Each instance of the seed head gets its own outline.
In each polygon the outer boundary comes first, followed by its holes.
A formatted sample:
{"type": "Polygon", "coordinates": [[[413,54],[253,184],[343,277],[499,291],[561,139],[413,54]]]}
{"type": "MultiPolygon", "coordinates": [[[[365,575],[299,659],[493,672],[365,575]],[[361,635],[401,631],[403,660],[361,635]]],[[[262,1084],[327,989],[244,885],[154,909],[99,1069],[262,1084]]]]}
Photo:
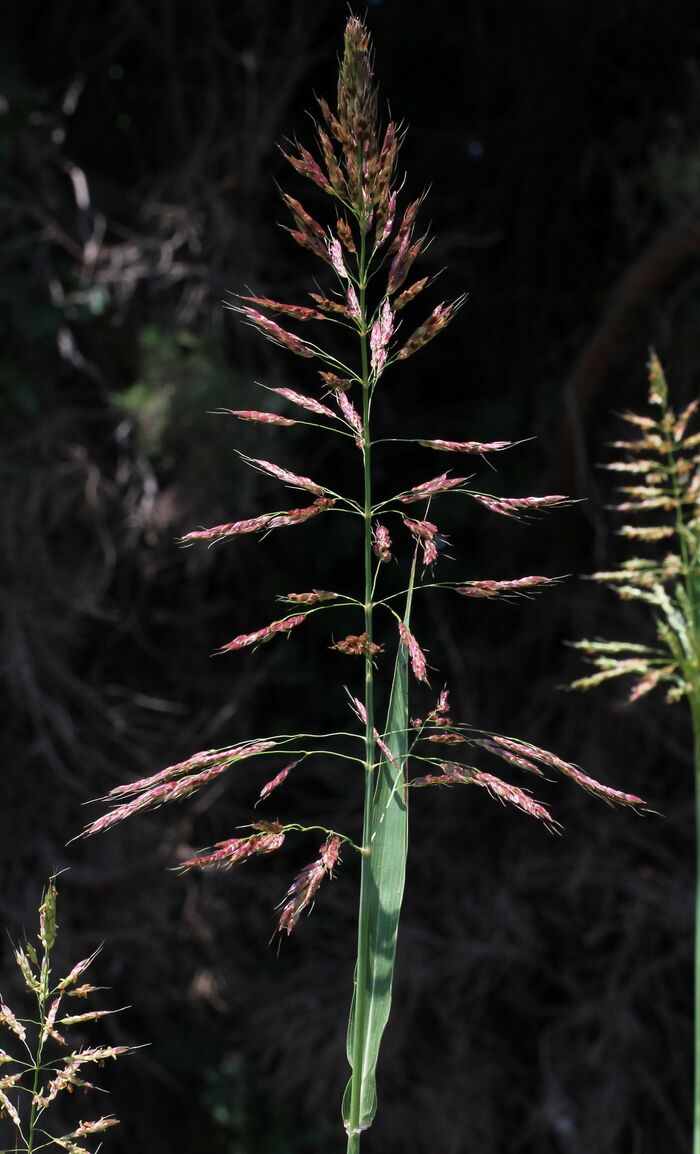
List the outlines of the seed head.
{"type": "Polygon", "coordinates": [[[289,774],[299,763],[299,758],[285,767],[274,777],[263,786],[258,797],[258,801],[262,801],[272,792],[281,785],[289,774]]]}
{"type": "Polygon", "coordinates": [[[241,420],[252,422],[272,424],[280,426],[291,426],[297,423],[292,419],[287,418],[275,413],[256,411],[235,411],[229,410],[230,414],[241,420]]]}
{"type": "Polygon", "coordinates": [[[297,475],[271,462],[265,460],[252,458],[240,454],[242,459],[255,468],[276,478],[291,486],[304,489],[312,493],[322,496],[327,492],[324,487],[304,476],[297,475]]]}
{"type": "Polygon", "coordinates": [[[371,359],[371,366],[375,377],[379,377],[384,368],[387,358],[387,348],[393,332],[393,313],[387,298],[382,305],[379,316],[372,329],[370,337],[371,359]]]}
{"type": "Polygon", "coordinates": [[[366,632],[359,635],[349,635],[344,639],[333,644],[329,647],[347,655],[366,656],[374,656],[380,652],[383,647],[373,642],[369,642],[368,634],[366,632]]]}
{"type": "Polygon", "coordinates": [[[338,124],[343,140],[348,140],[355,147],[362,146],[368,159],[375,159],[377,151],[376,129],[377,121],[377,96],[374,84],[369,34],[360,20],[353,16],[348,19],[345,31],[344,53],[340,67],[337,94],[338,124]]]}
{"type": "Polygon", "coordinates": [[[341,412],[346,421],[356,433],[356,444],[362,449],[362,440],[364,436],[364,428],[362,419],[349,398],[345,392],[341,391],[336,391],[335,398],[341,412]]]}
{"type": "Polygon", "coordinates": [[[565,506],[572,503],[568,497],[556,495],[537,497],[515,498],[496,498],[483,494],[472,492],[471,496],[490,511],[518,519],[519,515],[525,515],[548,508],[565,506]]]}
{"type": "Polygon", "coordinates": [[[279,313],[290,316],[296,320],[303,321],[314,319],[323,321],[327,318],[316,309],[297,305],[287,304],[281,303],[271,299],[262,297],[243,296],[239,299],[242,299],[279,313]]]}
{"type": "Polygon", "coordinates": [[[305,620],[306,614],[300,614],[276,621],[267,626],[252,633],[240,635],[222,647],[219,652],[229,652],[253,645],[258,645],[267,642],[280,633],[287,633],[300,624],[305,620]]]}
{"type": "Polygon", "coordinates": [[[443,451],[453,452],[472,453],[482,455],[488,452],[504,450],[517,444],[519,442],[501,441],[487,443],[475,442],[457,442],[438,439],[417,441],[421,446],[443,451]]]}
{"type": "Polygon", "coordinates": [[[216,843],[215,849],[208,853],[196,856],[181,863],[183,869],[192,867],[213,865],[230,866],[257,854],[268,854],[280,848],[286,837],[279,823],[257,823],[258,827],[265,824],[265,830],[245,838],[235,838],[216,843]]]}
{"type": "Polygon", "coordinates": [[[336,835],[331,835],[321,849],[319,858],[305,867],[297,876],[284,897],[278,927],[280,932],[285,931],[290,935],[302,913],[312,902],[325,876],[332,877],[333,868],[339,860],[341,839],[336,835]]]}
{"type": "Polygon", "coordinates": [[[404,503],[411,503],[441,493],[454,489],[466,482],[467,478],[461,477],[449,478],[447,472],[441,475],[414,487],[407,492],[399,496],[398,500],[404,503]]]}
{"type": "Polygon", "coordinates": [[[465,295],[452,302],[438,305],[424,322],[414,332],[405,344],[396,355],[397,360],[405,359],[421,348],[430,341],[447,326],[466,299],[465,295]]]}
{"type": "Polygon", "coordinates": [[[553,578],[538,576],[530,576],[517,579],[500,581],[490,580],[475,581],[456,588],[457,593],[467,596],[479,598],[495,598],[503,595],[514,594],[526,594],[533,588],[552,585],[558,582],[560,578],[553,578]]]}
{"type": "Polygon", "coordinates": [[[373,548],[376,555],[382,562],[388,562],[392,560],[391,545],[391,538],[388,530],[385,525],[377,524],[373,531],[373,548]]]}
{"type": "Polygon", "coordinates": [[[429,684],[426,666],[426,660],[424,655],[414,636],[403,622],[399,621],[398,625],[400,637],[402,643],[408,651],[413,672],[417,680],[429,684]]]}
{"type": "Polygon", "coordinates": [[[300,394],[292,389],[284,388],[270,388],[272,392],[311,412],[328,417],[332,419],[337,419],[335,414],[328,408],[313,398],[300,394]]]}
{"type": "Polygon", "coordinates": [[[316,356],[316,351],[308,346],[296,335],[281,328],[278,324],[254,309],[247,306],[234,306],[226,303],[225,307],[230,308],[245,316],[249,324],[258,329],[274,343],[283,347],[300,356],[308,358],[316,356]]]}

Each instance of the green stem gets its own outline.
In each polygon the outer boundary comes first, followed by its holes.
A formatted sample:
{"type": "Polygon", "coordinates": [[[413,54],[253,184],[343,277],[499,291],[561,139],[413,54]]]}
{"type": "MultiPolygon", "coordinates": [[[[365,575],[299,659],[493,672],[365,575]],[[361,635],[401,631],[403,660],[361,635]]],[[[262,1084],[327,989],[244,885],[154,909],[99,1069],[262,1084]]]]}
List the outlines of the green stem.
{"type": "MultiPolygon", "coordinates": [[[[358,255],[359,301],[363,324],[361,339],[361,364],[363,407],[362,415],[364,431],[363,447],[364,535],[363,546],[364,568],[364,629],[367,639],[367,652],[365,656],[365,685],[364,702],[366,713],[364,783],[363,846],[368,852],[372,827],[372,810],[374,787],[374,671],[371,652],[373,633],[373,603],[372,505],[369,366],[366,326],[366,242],[363,230],[358,255]]],[[[365,1001],[367,996],[369,951],[369,896],[371,884],[369,852],[362,855],[358,924],[358,940],[355,979],[355,1023],[365,1022],[365,1001]]],[[[362,1030],[357,1028],[353,1037],[352,1072],[349,1123],[350,1132],[359,1125],[365,1039],[362,1030]]],[[[360,1134],[349,1132],[346,1154],[360,1154],[360,1134]]]]}
{"type": "Polygon", "coordinates": [[[348,1136],[346,1154],[359,1154],[360,1148],[360,1134],[348,1136]]]}
{"type": "MultiPolygon", "coordinates": [[[[42,1064],[43,1044],[42,1038],[43,1030],[46,1019],[46,1004],[47,998],[43,991],[38,996],[39,1008],[39,1033],[37,1039],[37,1048],[34,1057],[33,1079],[27,1141],[26,1148],[27,1154],[32,1154],[34,1146],[35,1131],[39,1113],[36,1099],[38,1094],[42,1064]]],[[[48,972],[45,979],[48,980],[48,972]]]]}

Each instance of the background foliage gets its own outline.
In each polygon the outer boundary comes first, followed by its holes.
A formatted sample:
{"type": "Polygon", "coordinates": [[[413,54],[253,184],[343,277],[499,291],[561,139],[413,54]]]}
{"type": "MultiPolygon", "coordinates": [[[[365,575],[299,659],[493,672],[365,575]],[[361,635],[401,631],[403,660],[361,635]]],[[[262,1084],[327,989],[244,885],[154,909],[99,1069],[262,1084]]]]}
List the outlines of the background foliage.
{"type": "MultiPolygon", "coordinates": [[[[243,287],[291,300],[308,289],[308,266],[281,229],[276,179],[295,191],[275,142],[308,131],[309,93],[331,88],[346,6],[337,0],[113,1],[9,0],[0,65],[0,149],[4,170],[0,248],[2,503],[0,511],[4,705],[0,915],[14,936],[30,922],[47,875],[70,865],[61,882],[64,946],[70,957],[105,940],[100,976],[132,1010],[114,1021],[112,1043],[152,1041],[118,1072],[113,1105],[124,1121],[104,1148],[237,1154],[314,1154],[327,1149],[344,1078],[343,1024],[350,992],[355,878],[346,869],[279,953],[268,944],[272,911],[298,862],[284,858],[220,875],[178,877],[167,869],[244,818],[235,790],[212,790],[175,825],[152,815],[86,845],[64,844],[84,823],[82,804],[128,776],[144,775],[197,749],[283,728],[305,711],[313,727],[336,715],[344,657],[319,653],[313,634],[240,660],[208,656],[223,641],[254,626],[285,573],[289,589],[330,585],[343,565],[345,542],[308,526],[264,542],[181,552],[174,540],[189,529],[267,510],[271,483],[237,464],[231,425],[211,409],[256,407],[254,379],[294,388],[304,371],[222,313],[220,298],[243,287]]],[[[492,478],[499,491],[570,491],[587,504],[532,527],[495,526],[477,516],[446,526],[481,578],[612,569],[620,553],[596,462],[614,433],[612,410],[640,404],[648,344],[658,348],[679,408],[698,390],[697,270],[700,146],[700,27],[694,5],[683,0],[528,0],[512,5],[384,0],[369,7],[381,92],[410,129],[403,157],[413,195],[429,181],[434,240],[422,268],[442,275],[442,297],[469,290],[470,302],[449,335],[405,368],[394,396],[387,377],[386,427],[426,436],[452,429],[456,439],[537,437],[492,478]]],[[[621,608],[606,593],[575,579],[527,607],[430,603],[431,659],[452,687],[454,713],[557,750],[617,787],[645,795],[664,819],[612,813],[558,785],[557,812],[568,828],[559,840],[481,797],[418,797],[392,1023],[373,1143],[376,1149],[587,1154],[687,1149],[691,1093],[692,751],[683,707],[626,709],[622,690],[578,700],[557,690],[579,671],[563,639],[612,633],[621,608]]],[[[306,812],[359,806],[355,784],[318,769],[297,782],[306,812]]],[[[297,463],[318,464],[315,438],[295,430],[297,463]]],[[[235,443],[246,451],[260,434],[241,428],[235,443]]],[[[6,941],[2,990],[14,980],[6,941]]],[[[630,606],[625,636],[642,628],[630,606]]]]}

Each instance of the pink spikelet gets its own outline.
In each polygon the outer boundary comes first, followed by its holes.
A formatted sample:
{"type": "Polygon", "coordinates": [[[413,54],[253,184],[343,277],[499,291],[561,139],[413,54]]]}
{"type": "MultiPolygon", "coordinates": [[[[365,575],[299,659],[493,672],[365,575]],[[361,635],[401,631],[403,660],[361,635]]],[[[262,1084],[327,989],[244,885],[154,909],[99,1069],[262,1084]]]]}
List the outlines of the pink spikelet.
{"type": "Polygon", "coordinates": [[[391,545],[391,539],[389,531],[383,524],[377,524],[373,531],[373,549],[376,556],[383,562],[388,562],[392,560],[391,545]]]}
{"type": "MultiPolygon", "coordinates": [[[[373,728],[373,736],[376,743],[381,752],[396,769],[397,765],[396,759],[376,728],[373,728]]],[[[367,720],[367,713],[364,705],[360,700],[349,694],[349,699],[354,710],[362,722],[366,724],[367,720]]]]}
{"type": "Polygon", "coordinates": [[[429,684],[425,657],[414,636],[403,622],[399,621],[398,625],[401,641],[408,651],[414,675],[418,681],[429,684]]]}
{"type": "Polygon", "coordinates": [[[377,220],[377,230],[376,243],[377,247],[383,244],[391,234],[394,222],[397,202],[397,196],[396,192],[392,192],[389,197],[384,210],[381,214],[378,211],[377,220]]]}
{"type": "Polygon", "coordinates": [[[199,540],[213,542],[237,535],[278,528],[299,524],[335,505],[334,498],[320,497],[309,506],[276,514],[265,514],[255,518],[221,525],[208,529],[192,531],[181,538],[181,544],[188,544],[199,540]]]}
{"type": "Polygon", "coordinates": [[[521,594],[526,595],[530,589],[539,588],[556,584],[559,579],[540,576],[530,576],[511,580],[487,580],[475,581],[456,588],[456,592],[462,595],[478,598],[496,598],[503,595],[514,594],[521,594]]]}
{"type": "Polygon", "coordinates": [[[255,411],[236,411],[230,410],[230,415],[234,416],[241,420],[252,422],[271,424],[281,426],[291,426],[297,423],[293,419],[287,418],[275,413],[255,411]]]}
{"type": "Polygon", "coordinates": [[[88,836],[102,831],[136,814],[182,798],[189,795],[218,777],[228,769],[230,763],[216,765],[195,774],[145,789],[131,800],[114,808],[87,826],[82,836],[88,836]]]}
{"type": "Polygon", "coordinates": [[[319,370],[319,375],[326,386],[338,392],[345,392],[353,383],[351,379],[343,378],[332,372],[319,370]]]}
{"type": "Polygon", "coordinates": [[[289,230],[291,235],[300,246],[307,248],[328,263],[331,263],[326,236],[322,227],[310,216],[299,202],[287,194],[282,193],[282,198],[293,215],[297,230],[289,230]]]}
{"type": "Polygon", "coordinates": [[[189,859],[181,863],[181,869],[214,865],[230,866],[257,854],[268,854],[280,848],[286,837],[279,823],[257,823],[255,828],[265,827],[263,831],[244,838],[234,838],[216,843],[215,847],[212,851],[189,859]]]}
{"type": "Polygon", "coordinates": [[[437,559],[438,553],[435,539],[438,531],[437,526],[427,521],[416,521],[402,516],[405,525],[421,544],[423,552],[423,563],[425,567],[432,566],[437,559]]]}
{"type": "Polygon", "coordinates": [[[410,235],[414,224],[422,201],[422,197],[410,203],[405,212],[397,233],[389,248],[389,252],[397,252],[408,238],[410,241],[410,235]]]}
{"type": "Polygon", "coordinates": [[[629,693],[628,700],[631,703],[635,702],[655,688],[659,683],[673,674],[675,667],[672,665],[667,665],[650,671],[638,681],[629,693]]]}
{"type": "Polygon", "coordinates": [[[340,242],[337,238],[332,235],[327,243],[330,257],[333,267],[340,278],[345,280],[349,279],[347,270],[345,266],[342,249],[340,242]]]}
{"type": "Polygon", "coordinates": [[[279,932],[286,932],[289,936],[296,925],[302,913],[312,902],[325,876],[332,877],[334,867],[340,859],[340,851],[341,839],[336,835],[331,835],[321,849],[319,858],[305,867],[293,881],[283,900],[278,926],[279,932]]]}
{"type": "Polygon", "coordinates": [[[495,498],[488,495],[472,492],[471,496],[486,508],[493,512],[518,519],[519,516],[549,508],[565,506],[572,503],[571,499],[560,495],[554,495],[539,497],[513,498],[495,498]]]}
{"type": "Polygon", "coordinates": [[[296,142],[295,143],[299,156],[283,153],[285,157],[299,174],[310,179],[327,194],[333,194],[334,190],[332,185],[315,159],[309,151],[296,142]]]}
{"type": "Polygon", "coordinates": [[[349,252],[353,254],[357,254],[357,249],[354,240],[351,228],[346,218],[338,215],[336,224],[338,236],[344,248],[349,252]]]}
{"type": "Polygon", "coordinates": [[[356,440],[358,447],[362,447],[362,439],[364,436],[364,429],[362,419],[349,398],[345,392],[336,392],[335,397],[337,403],[340,410],[348,424],[352,427],[357,435],[356,440]]]}
{"type": "Polygon", "coordinates": [[[411,780],[411,786],[420,788],[435,784],[445,785],[460,784],[470,784],[473,772],[472,768],[452,763],[441,763],[439,767],[441,771],[440,775],[429,775],[411,780]]]}
{"type": "Polygon", "coordinates": [[[304,476],[297,475],[271,462],[260,459],[250,458],[241,453],[241,458],[253,467],[278,479],[291,486],[304,489],[319,496],[324,496],[327,491],[324,487],[304,476]]]}
{"type": "Polygon", "coordinates": [[[449,691],[444,687],[439,696],[435,709],[436,713],[446,714],[449,713],[449,691]]]}
{"type": "Polygon", "coordinates": [[[389,747],[378,732],[375,727],[373,730],[373,736],[378,747],[384,756],[393,767],[398,770],[398,764],[396,759],[389,747]]]}
{"type": "Polygon", "coordinates": [[[387,288],[388,295],[393,295],[403,284],[413,262],[411,256],[410,232],[406,232],[401,239],[390,267],[387,288]]]}
{"type": "Polygon", "coordinates": [[[281,314],[287,315],[297,320],[304,321],[313,319],[320,320],[326,320],[325,316],[316,309],[303,306],[282,303],[268,298],[248,296],[244,296],[239,298],[281,314]]]}
{"type": "Polygon", "coordinates": [[[385,367],[388,353],[387,348],[393,332],[393,312],[387,298],[382,305],[379,316],[372,328],[370,336],[371,362],[371,367],[375,377],[379,377],[385,367]]]}
{"type": "Polygon", "coordinates": [[[266,798],[283,783],[289,774],[299,763],[299,758],[286,766],[274,777],[263,786],[259,794],[258,803],[266,798]]]}
{"type": "Polygon", "coordinates": [[[531,760],[518,754],[511,752],[499,747],[495,742],[487,738],[482,739],[473,739],[472,744],[482,748],[488,752],[492,753],[508,763],[527,772],[540,776],[544,776],[543,771],[531,760]]]}
{"type": "Polygon", "coordinates": [[[354,711],[362,722],[366,725],[367,719],[367,713],[364,704],[359,699],[348,693],[349,700],[354,711]]]}
{"type": "Polygon", "coordinates": [[[432,540],[438,532],[437,526],[426,520],[417,521],[406,517],[402,517],[403,522],[414,536],[422,540],[428,539],[432,540]]]}
{"type": "Polygon", "coordinates": [[[439,439],[422,439],[417,442],[422,446],[442,451],[453,452],[470,453],[482,455],[489,452],[505,450],[518,444],[520,442],[506,441],[498,441],[486,443],[469,441],[465,442],[458,442],[439,439]]]}
{"type": "Polygon", "coordinates": [[[58,1031],[55,1024],[57,1012],[61,1001],[61,996],[53,1000],[45,1020],[41,1035],[41,1040],[43,1044],[50,1036],[60,1043],[65,1044],[65,1039],[58,1031]]]}
{"type": "Polygon", "coordinates": [[[353,285],[349,284],[347,292],[347,309],[349,314],[352,319],[358,322],[362,322],[362,313],[356,291],[353,285]]]}
{"type": "Polygon", "coordinates": [[[270,390],[297,405],[311,412],[337,420],[336,414],[326,406],[312,398],[287,388],[273,388],[270,390]]]}
{"type": "Polygon", "coordinates": [[[246,306],[234,306],[226,304],[225,306],[243,314],[250,325],[257,328],[274,343],[286,348],[297,355],[309,358],[316,356],[316,352],[295,335],[281,328],[278,324],[254,309],[246,306]]]}
{"type": "MultiPolygon", "coordinates": [[[[565,761],[548,751],[518,740],[499,736],[491,738],[492,745],[536,761],[543,765],[550,766],[575,782],[583,788],[607,801],[630,806],[644,805],[643,800],[633,795],[624,793],[599,783],[585,774],[574,765],[565,761]]],[[[491,752],[498,752],[495,748],[491,752]]]]}
{"type": "Polygon", "coordinates": [[[488,790],[491,795],[542,821],[554,833],[558,826],[545,806],[535,801],[528,792],[503,781],[499,778],[471,767],[462,766],[452,763],[444,763],[440,765],[442,773],[438,775],[429,775],[411,781],[412,787],[422,787],[432,785],[474,784],[488,790]]]}
{"type": "Polygon", "coordinates": [[[217,651],[221,653],[233,651],[252,645],[257,645],[265,643],[280,633],[287,633],[300,624],[305,620],[306,614],[299,614],[276,621],[265,627],[252,633],[240,635],[222,647],[217,651]]]}
{"type": "Polygon", "coordinates": [[[258,517],[220,525],[212,528],[192,531],[181,538],[179,543],[186,544],[200,540],[213,542],[227,537],[256,532],[268,527],[271,515],[266,514],[258,517]]]}
{"type": "Polygon", "coordinates": [[[487,789],[492,795],[502,801],[510,804],[541,821],[552,831],[556,829],[558,824],[554,820],[546,807],[536,801],[524,790],[503,781],[493,775],[476,770],[472,770],[470,779],[472,783],[487,789]]]}
{"type": "Polygon", "coordinates": [[[74,1138],[82,1137],[97,1132],[103,1131],[119,1123],[116,1118],[109,1116],[105,1116],[93,1121],[81,1121],[78,1127],[67,1137],[74,1138]]]}
{"type": "Polygon", "coordinates": [[[0,1001],[0,1024],[7,1026],[20,1040],[24,1041],[26,1037],[26,1030],[24,1026],[15,1016],[9,1006],[0,1001]]]}
{"type": "Polygon", "coordinates": [[[299,524],[335,506],[335,499],[326,497],[319,497],[309,506],[270,516],[266,528],[270,530],[299,524]]]}
{"type": "Polygon", "coordinates": [[[426,276],[416,281],[401,293],[393,302],[394,311],[397,312],[413,301],[426,286],[429,282],[430,278],[426,276]]]}
{"type": "Polygon", "coordinates": [[[431,568],[438,559],[438,551],[434,540],[430,539],[423,542],[422,550],[423,554],[423,562],[424,568],[431,568]]]}
{"type": "Polygon", "coordinates": [[[444,303],[436,307],[425,321],[416,329],[396,355],[397,360],[405,359],[421,348],[434,338],[441,331],[445,328],[467,298],[463,296],[450,303],[444,303]]]}
{"type": "Polygon", "coordinates": [[[462,477],[456,477],[450,478],[446,472],[438,476],[416,486],[398,497],[399,501],[406,504],[418,501],[427,497],[449,491],[458,487],[465,483],[468,478],[462,477]]]}
{"type": "Polygon", "coordinates": [[[333,299],[327,298],[313,292],[309,294],[315,301],[320,309],[329,314],[339,316],[347,320],[354,319],[349,305],[333,299]]]}
{"type": "Polygon", "coordinates": [[[311,605],[318,604],[339,599],[341,595],[335,592],[316,589],[308,592],[298,593],[289,593],[278,598],[279,600],[295,604],[302,604],[311,605]]]}

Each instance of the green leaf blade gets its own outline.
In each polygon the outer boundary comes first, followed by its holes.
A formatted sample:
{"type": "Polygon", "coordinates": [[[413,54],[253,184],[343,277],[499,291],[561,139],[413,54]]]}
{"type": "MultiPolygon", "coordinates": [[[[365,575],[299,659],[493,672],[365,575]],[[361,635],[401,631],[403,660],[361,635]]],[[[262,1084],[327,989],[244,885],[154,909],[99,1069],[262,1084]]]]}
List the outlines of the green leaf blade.
{"type": "Polygon", "coordinates": [[[376,1071],[382,1036],[390,1014],[397,937],[405,880],[408,839],[408,819],[404,769],[408,751],[408,657],[404,646],[399,645],[384,741],[392,757],[383,755],[377,771],[373,796],[369,854],[363,863],[363,900],[366,909],[368,954],[362,991],[356,986],[348,1033],[348,1056],[354,1071],[343,1100],[343,1115],[349,1134],[366,1129],[371,1125],[377,1108],[376,1071]],[[359,1092],[352,1087],[359,1078],[359,1092]]]}

